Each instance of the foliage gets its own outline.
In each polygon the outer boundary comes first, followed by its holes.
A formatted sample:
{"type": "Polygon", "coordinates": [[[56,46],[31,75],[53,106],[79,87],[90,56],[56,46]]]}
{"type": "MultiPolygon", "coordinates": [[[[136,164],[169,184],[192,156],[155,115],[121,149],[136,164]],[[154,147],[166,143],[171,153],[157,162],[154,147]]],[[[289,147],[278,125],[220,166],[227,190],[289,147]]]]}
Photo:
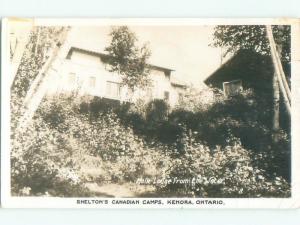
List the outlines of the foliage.
{"type": "Polygon", "coordinates": [[[99,111],[97,115],[92,114],[88,111],[82,112],[82,104],[89,98],[70,95],[59,95],[61,96],[47,97],[41,105],[31,123],[23,130],[12,137],[13,143],[13,147],[11,155],[12,169],[12,181],[13,193],[19,195],[39,195],[62,196],[85,196],[89,194],[84,187],[87,178],[81,171],[81,167],[84,166],[81,161],[88,155],[99,158],[100,164],[99,170],[106,171],[98,179],[103,182],[109,180],[113,182],[122,182],[129,181],[134,182],[137,175],[159,172],[156,169],[156,164],[161,163],[166,155],[163,155],[152,147],[147,146],[142,139],[133,134],[133,130],[128,127],[123,127],[116,115],[111,111],[99,111]]]}
{"type": "Polygon", "coordinates": [[[71,141],[68,136],[58,132],[52,129],[39,118],[35,118],[26,128],[20,132],[16,133],[12,139],[11,164],[12,193],[18,195],[22,194],[22,190],[30,191],[30,195],[44,195],[65,196],[76,195],[76,193],[69,192],[66,190],[76,190],[80,182],[80,178],[76,173],[76,164],[73,160],[73,156],[79,149],[73,149],[71,141]]]}
{"type": "Polygon", "coordinates": [[[165,101],[157,99],[155,99],[147,104],[146,111],[146,120],[151,122],[154,123],[159,123],[167,119],[169,108],[165,101]]]}
{"type": "Polygon", "coordinates": [[[218,89],[208,88],[203,88],[199,90],[199,88],[191,87],[189,87],[183,94],[182,96],[175,107],[175,110],[185,109],[186,111],[193,112],[204,111],[219,99],[223,95],[218,89]]]}
{"type": "Polygon", "coordinates": [[[109,46],[104,49],[109,53],[108,63],[110,66],[109,71],[116,72],[121,75],[122,79],[122,83],[128,87],[132,91],[136,88],[144,87],[149,84],[150,81],[148,77],[150,70],[149,66],[147,65],[147,61],[150,57],[151,53],[147,45],[145,43],[141,48],[136,45],[137,37],[127,26],[113,27],[110,34],[111,38],[111,42],[109,46]]]}
{"type": "Polygon", "coordinates": [[[25,48],[24,53],[21,60],[20,66],[15,79],[11,88],[12,92],[17,92],[19,97],[24,97],[31,83],[47,59],[52,48],[56,44],[58,35],[62,31],[62,27],[44,27],[40,26],[34,28],[30,33],[29,41],[25,48]]]}
{"type": "MultiPolygon", "coordinates": [[[[262,25],[220,25],[215,27],[214,34],[214,41],[213,45],[216,47],[226,47],[225,55],[230,52],[235,54],[238,50],[243,49],[253,50],[263,55],[270,55],[270,46],[266,36],[266,27],[262,25]]],[[[281,57],[284,62],[290,62],[291,56],[291,26],[281,26],[277,25],[272,27],[272,29],[275,40],[276,43],[281,45],[282,50],[281,57]]]]}
{"type": "Polygon", "coordinates": [[[63,28],[61,27],[54,27],[46,26],[48,27],[38,26],[33,29],[30,33],[29,40],[25,48],[19,67],[11,88],[11,109],[13,116],[11,122],[13,129],[17,126],[19,116],[23,113],[23,101],[32,83],[48,58],[51,51],[58,41],[57,39],[63,28]]]}
{"type": "Polygon", "coordinates": [[[231,139],[232,143],[223,148],[219,146],[212,150],[206,146],[193,142],[187,142],[186,149],[184,154],[182,154],[173,161],[170,171],[166,174],[164,180],[170,180],[170,182],[160,187],[162,192],[170,196],[193,197],[263,197],[290,197],[289,184],[281,177],[276,177],[272,179],[265,177],[263,170],[253,166],[249,152],[243,148],[237,139],[231,139]]]}
{"type": "Polygon", "coordinates": [[[71,132],[66,132],[66,128],[71,125],[66,123],[68,122],[67,112],[72,112],[72,101],[74,96],[55,96],[58,98],[48,98],[43,102],[33,118],[27,126],[14,132],[12,136],[11,165],[12,195],[30,195],[69,196],[90,196],[94,194],[87,190],[82,183],[79,172],[80,166],[79,162],[86,152],[81,143],[76,140],[71,132]],[[56,104],[58,100],[61,104],[56,104]]]}
{"type": "Polygon", "coordinates": [[[213,93],[212,101],[205,103],[197,101],[193,91],[192,96],[188,96],[189,92],[182,98],[182,102],[171,111],[165,113],[164,116],[155,116],[153,121],[150,116],[143,116],[142,112],[146,111],[145,115],[152,115],[151,108],[151,103],[144,105],[144,110],[133,111],[129,109],[116,111],[121,123],[126,126],[131,126],[135,134],[143,136],[144,139],[151,142],[153,139],[161,143],[167,144],[171,149],[173,145],[179,150],[183,148],[186,133],[195,133],[194,137],[196,142],[202,143],[213,149],[217,145],[224,147],[228,145],[228,141],[233,137],[239,137],[242,147],[253,153],[252,157],[254,164],[265,170],[268,177],[281,176],[290,181],[290,137],[286,131],[280,130],[281,134],[277,143],[273,143],[272,138],[273,133],[270,115],[272,109],[271,104],[267,97],[257,96],[252,90],[245,90],[240,95],[226,98],[218,92],[213,89],[208,89],[199,96],[205,96],[209,93],[213,93]],[[254,160],[259,155],[264,155],[260,160],[254,160]]]}
{"type": "MultiPolygon", "coordinates": [[[[282,135],[281,147],[278,147],[278,156],[270,157],[274,152],[270,150],[257,152],[250,149],[246,149],[237,137],[234,126],[241,122],[229,123],[233,119],[216,124],[212,119],[217,114],[212,114],[212,109],[222,110],[212,104],[202,112],[178,111],[178,109],[170,114],[164,114],[159,121],[152,122],[152,117],[140,116],[144,128],[154,123],[152,130],[137,133],[134,127],[139,124],[125,122],[132,114],[139,115],[146,109],[158,110],[160,115],[160,109],[168,109],[164,107],[153,107],[153,102],[143,109],[128,105],[124,106],[120,105],[105,111],[100,109],[108,107],[100,99],[96,100],[86,97],[60,95],[46,98],[37,111],[33,121],[26,129],[12,137],[12,187],[14,195],[85,196],[93,196],[97,194],[87,190],[85,186],[90,182],[95,182],[99,184],[112,183],[124,184],[129,183],[135,183],[139,177],[162,181],[188,179],[198,179],[197,183],[152,183],[156,190],[152,195],[157,196],[236,197],[289,197],[289,185],[278,171],[283,159],[288,159],[283,150],[289,137],[282,135]],[[198,127],[204,122],[221,126],[225,123],[225,130],[216,129],[211,127],[198,127]],[[212,143],[218,143],[216,139],[209,141],[209,136],[215,131],[215,138],[220,135],[219,142],[226,141],[218,146],[213,146],[212,143]],[[86,170],[92,166],[96,172],[91,177],[86,170]],[[166,144],[169,137],[167,135],[172,136],[173,140],[166,144]],[[83,109],[91,109],[90,104],[94,104],[93,111],[83,109]],[[86,159],[93,158],[96,163],[86,159]]],[[[242,130],[237,126],[237,132],[242,130]]]]}

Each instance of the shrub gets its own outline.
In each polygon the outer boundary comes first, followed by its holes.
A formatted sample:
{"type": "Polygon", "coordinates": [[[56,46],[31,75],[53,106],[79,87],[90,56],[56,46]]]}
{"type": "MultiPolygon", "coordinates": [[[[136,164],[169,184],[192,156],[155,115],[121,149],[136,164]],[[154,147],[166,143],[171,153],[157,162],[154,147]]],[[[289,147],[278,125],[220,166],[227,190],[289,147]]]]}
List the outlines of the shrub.
{"type": "MultiPolygon", "coordinates": [[[[34,124],[30,127],[33,129],[31,133],[38,135],[35,129],[40,129],[39,126],[45,127],[42,145],[38,145],[34,154],[30,145],[28,149],[22,149],[26,152],[31,152],[37,157],[42,157],[38,162],[42,162],[47,158],[51,159],[53,151],[46,151],[48,147],[54,151],[58,150],[61,152],[55,152],[59,158],[53,158],[52,162],[55,166],[60,163],[59,169],[53,171],[53,176],[56,177],[64,171],[67,174],[71,174],[68,168],[73,168],[78,174],[81,157],[84,155],[92,155],[101,159],[101,168],[109,173],[103,174],[103,180],[110,180],[114,182],[133,182],[136,177],[149,169],[149,161],[146,160],[151,158],[155,167],[155,156],[162,160],[165,155],[156,152],[162,152],[156,149],[158,145],[150,147],[145,143],[143,139],[134,134],[133,130],[127,126],[123,126],[119,118],[114,112],[121,109],[125,105],[120,105],[120,107],[110,108],[105,111],[106,106],[100,107],[103,102],[101,99],[90,99],[87,97],[80,97],[72,95],[58,95],[60,96],[49,97],[42,103],[35,117],[34,124]],[[88,103],[88,107],[96,100],[100,105],[95,104],[96,111],[91,112],[83,110],[83,105],[88,103]],[[55,135],[55,142],[48,146],[48,143],[51,139],[51,135],[55,135]],[[73,164],[67,164],[69,157],[73,164]]],[[[23,136],[27,142],[36,143],[40,142],[37,136],[28,136],[23,136]]],[[[41,170],[38,176],[42,177],[49,174],[47,171],[41,170]]],[[[52,179],[47,178],[49,182],[57,185],[57,181],[52,179]]],[[[44,185],[43,191],[52,188],[48,185],[44,185]]],[[[52,168],[52,165],[45,164],[45,169],[52,168]]],[[[26,169],[29,165],[28,157],[26,158],[26,169]]],[[[68,180],[66,176],[62,176],[62,180],[66,181],[68,180]]],[[[34,168],[39,165],[32,164],[34,168]]],[[[33,181],[28,179],[29,184],[33,181]]],[[[29,172],[30,176],[33,172],[29,172]]]]}
{"type": "Polygon", "coordinates": [[[234,144],[223,148],[219,147],[212,150],[206,146],[202,145],[198,143],[186,144],[185,152],[174,160],[169,171],[162,180],[169,180],[170,182],[159,187],[160,191],[168,196],[195,197],[256,197],[290,197],[290,185],[281,177],[276,177],[270,180],[264,175],[264,171],[252,165],[251,156],[248,151],[243,148],[238,140],[233,139],[234,144]]]}
{"type": "MultiPolygon", "coordinates": [[[[281,177],[288,172],[288,167],[280,174],[278,165],[283,162],[288,163],[288,144],[289,137],[282,133],[277,146],[277,150],[270,147],[266,148],[261,140],[260,151],[246,150],[243,144],[235,136],[239,135],[247,137],[247,132],[258,130],[263,137],[268,137],[269,133],[266,126],[251,126],[246,122],[228,114],[223,119],[218,113],[211,115],[210,108],[196,113],[178,109],[168,114],[168,108],[162,102],[156,103],[162,107],[151,106],[148,116],[144,107],[137,108],[132,105],[120,105],[104,110],[107,106],[100,106],[103,100],[84,97],[61,95],[45,99],[27,128],[13,133],[12,140],[12,191],[16,195],[87,196],[96,194],[89,191],[85,188],[86,182],[96,182],[101,185],[106,182],[117,183],[136,182],[138,177],[166,180],[196,179],[198,183],[160,183],[152,184],[157,188],[156,196],[164,195],[168,196],[227,197],[283,197],[289,196],[289,184],[281,177]],[[90,157],[94,158],[97,162],[94,169],[99,170],[93,178],[89,177],[82,167],[87,167],[85,159],[90,157]],[[91,102],[98,102],[91,111],[91,102]],[[143,128],[148,128],[138,134],[136,131],[143,128]],[[222,143],[216,147],[211,144],[222,143]],[[154,116],[158,111],[158,118],[154,116]]],[[[222,111],[224,106],[213,107],[222,111]]],[[[253,136],[253,139],[262,137],[253,136]]]]}
{"type": "MultiPolygon", "coordinates": [[[[15,133],[15,135],[12,139],[11,162],[11,171],[12,193],[15,195],[19,195],[23,193],[22,190],[30,190],[30,195],[44,195],[47,193],[51,195],[54,191],[56,195],[65,195],[64,189],[73,189],[80,184],[80,179],[76,173],[77,167],[73,160],[73,156],[76,151],[68,136],[60,133],[52,129],[40,119],[36,118],[24,129],[15,133]],[[58,187],[63,192],[57,191],[58,187]]],[[[71,191],[68,195],[72,195],[71,191]]]]}
{"type": "Polygon", "coordinates": [[[164,100],[156,99],[148,103],[146,110],[146,120],[149,122],[154,124],[159,123],[166,120],[168,115],[169,108],[165,101],[164,100]]]}
{"type": "Polygon", "coordinates": [[[286,180],[290,180],[290,137],[287,133],[287,131],[281,130],[279,132],[283,138],[279,139],[278,143],[274,143],[272,137],[274,134],[272,127],[271,115],[272,111],[272,101],[269,101],[270,96],[257,96],[250,90],[245,90],[239,95],[227,98],[217,95],[212,103],[202,110],[186,108],[186,104],[182,104],[181,108],[179,107],[169,115],[169,121],[179,124],[184,124],[187,128],[198,134],[195,137],[196,141],[203,143],[213,148],[217,145],[224,147],[228,145],[227,140],[233,136],[239,138],[243,147],[250,152],[254,152],[256,155],[260,154],[264,155],[259,161],[253,160],[255,164],[262,168],[269,177],[279,176],[283,176],[286,180]]]}
{"type": "Polygon", "coordinates": [[[218,89],[208,88],[203,88],[199,90],[198,88],[193,87],[189,87],[182,96],[179,100],[178,104],[175,107],[175,109],[184,109],[187,111],[193,112],[194,113],[200,111],[204,111],[221,98],[222,98],[222,95],[218,89]]]}

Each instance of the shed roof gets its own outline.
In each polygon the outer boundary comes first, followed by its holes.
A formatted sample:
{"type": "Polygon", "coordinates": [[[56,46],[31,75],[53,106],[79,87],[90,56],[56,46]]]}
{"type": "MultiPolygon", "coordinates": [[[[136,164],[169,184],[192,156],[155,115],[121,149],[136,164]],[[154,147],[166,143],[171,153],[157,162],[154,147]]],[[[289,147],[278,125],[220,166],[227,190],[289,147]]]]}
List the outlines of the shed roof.
{"type": "Polygon", "coordinates": [[[264,90],[266,87],[270,88],[271,80],[273,76],[273,67],[269,57],[267,56],[263,56],[255,52],[248,50],[241,50],[234,55],[225,63],[220,66],[217,70],[204,80],[205,84],[222,89],[223,82],[226,82],[239,79],[243,80],[243,85],[247,88],[251,88],[260,89],[264,90]]]}

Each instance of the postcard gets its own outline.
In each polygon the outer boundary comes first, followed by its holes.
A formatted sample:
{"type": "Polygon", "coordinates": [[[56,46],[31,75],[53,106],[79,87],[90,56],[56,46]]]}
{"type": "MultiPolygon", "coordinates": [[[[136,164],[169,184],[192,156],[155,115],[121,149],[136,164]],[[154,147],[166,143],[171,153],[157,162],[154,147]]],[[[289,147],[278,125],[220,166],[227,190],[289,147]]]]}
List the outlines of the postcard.
{"type": "Polygon", "coordinates": [[[177,19],[173,18],[71,19],[7,18],[2,21],[1,102],[1,201],[2,207],[13,208],[297,208],[300,204],[300,136],[300,23],[298,19],[177,19]]]}

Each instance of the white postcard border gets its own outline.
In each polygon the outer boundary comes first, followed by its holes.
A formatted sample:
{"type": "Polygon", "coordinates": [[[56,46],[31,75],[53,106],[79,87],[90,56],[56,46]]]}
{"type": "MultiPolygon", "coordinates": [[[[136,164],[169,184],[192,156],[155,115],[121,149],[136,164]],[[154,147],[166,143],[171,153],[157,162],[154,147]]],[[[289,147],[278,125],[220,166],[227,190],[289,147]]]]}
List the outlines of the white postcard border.
{"type": "Polygon", "coordinates": [[[256,25],[271,24],[275,25],[283,24],[292,26],[291,36],[292,50],[292,196],[289,198],[67,198],[45,197],[12,197],[10,194],[10,112],[10,87],[8,84],[9,79],[4,76],[10,73],[9,52],[7,48],[8,37],[7,37],[9,26],[8,19],[3,19],[2,24],[2,41],[1,45],[2,49],[1,68],[1,134],[1,201],[2,207],[11,208],[296,208],[300,207],[300,113],[300,23],[298,19],[289,19],[285,18],[271,19],[267,18],[221,19],[209,19],[171,18],[165,19],[157,18],[103,19],[34,19],[32,20],[16,18],[12,20],[29,21],[36,25],[47,25],[51,26],[58,25],[80,25],[85,26],[118,25],[122,24],[133,25],[170,25],[225,25],[258,24],[256,25]],[[112,204],[118,200],[139,200],[140,204],[112,204]],[[190,200],[195,204],[168,204],[168,200],[190,200]],[[224,204],[197,204],[197,201],[215,201],[224,204]],[[160,200],[163,204],[143,204],[143,202],[150,200],[160,200]],[[110,203],[107,204],[97,204],[106,200],[110,203]],[[81,204],[77,204],[79,200],[81,204]]]}

